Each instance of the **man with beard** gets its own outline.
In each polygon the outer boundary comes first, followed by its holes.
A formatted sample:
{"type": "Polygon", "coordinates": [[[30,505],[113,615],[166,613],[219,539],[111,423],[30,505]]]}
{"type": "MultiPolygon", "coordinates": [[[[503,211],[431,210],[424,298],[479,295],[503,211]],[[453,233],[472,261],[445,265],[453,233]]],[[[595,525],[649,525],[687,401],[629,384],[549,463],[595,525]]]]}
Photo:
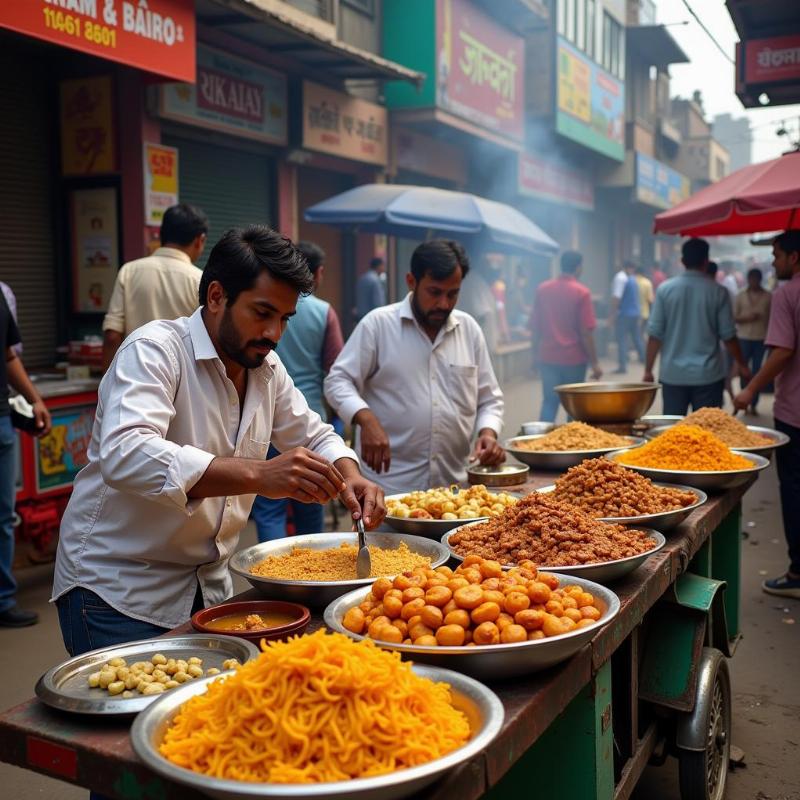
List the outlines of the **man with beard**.
{"type": "Polygon", "coordinates": [[[361,475],[355,454],[307,404],[273,350],[294,313],[299,296],[313,290],[312,272],[291,242],[265,226],[229,230],[212,250],[199,287],[200,308],[189,317],[150,322],[124,340],[101,384],[87,466],[78,474],[61,526],[53,593],[66,648],[73,655],[98,647],[154,636],[187,621],[197,608],[225,600],[233,591],[227,565],[256,495],[323,503],[339,495],[355,519],[362,515],[367,528],[379,526],[385,513],[382,490],[361,475]],[[264,459],[271,441],[282,454],[271,460],[264,459]]]}
{"type": "Polygon", "coordinates": [[[324,381],[325,395],[332,408],[346,422],[358,426],[358,438],[365,474],[389,492],[396,493],[464,481],[467,458],[492,466],[502,462],[506,456],[496,440],[502,426],[504,404],[481,329],[472,317],[455,309],[463,279],[470,269],[465,250],[454,241],[432,240],[415,248],[406,280],[410,293],[400,302],[372,311],[359,323],[324,381]]]}

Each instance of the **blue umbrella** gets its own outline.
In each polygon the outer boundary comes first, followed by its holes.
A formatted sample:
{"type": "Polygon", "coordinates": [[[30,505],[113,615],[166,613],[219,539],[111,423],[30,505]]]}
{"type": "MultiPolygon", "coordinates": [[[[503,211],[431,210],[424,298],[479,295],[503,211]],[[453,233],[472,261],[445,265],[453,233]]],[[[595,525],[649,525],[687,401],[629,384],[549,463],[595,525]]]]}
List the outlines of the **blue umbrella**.
{"type": "Polygon", "coordinates": [[[372,232],[401,237],[420,239],[441,235],[464,239],[482,239],[502,249],[550,255],[558,251],[559,245],[529,219],[511,206],[467,193],[420,186],[392,184],[366,184],[337,195],[306,209],[304,216],[308,222],[355,228],[362,232],[372,232]]]}

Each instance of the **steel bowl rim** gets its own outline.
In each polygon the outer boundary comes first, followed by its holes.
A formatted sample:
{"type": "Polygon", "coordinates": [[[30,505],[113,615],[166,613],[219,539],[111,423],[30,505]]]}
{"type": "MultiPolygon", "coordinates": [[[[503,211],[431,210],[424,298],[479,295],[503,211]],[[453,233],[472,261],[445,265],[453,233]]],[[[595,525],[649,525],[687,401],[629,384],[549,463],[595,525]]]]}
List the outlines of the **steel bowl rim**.
{"type": "MultiPolygon", "coordinates": [[[[285,585],[289,587],[321,587],[334,589],[343,587],[367,585],[377,578],[354,579],[339,581],[311,581],[293,580],[256,575],[241,567],[238,562],[242,560],[244,554],[270,543],[266,542],[257,544],[236,552],[230,558],[228,563],[230,571],[250,582],[254,580],[272,585],[285,585]]],[[[401,534],[402,537],[409,537],[423,541],[427,544],[431,543],[439,553],[436,559],[431,559],[431,568],[443,565],[449,559],[449,553],[440,549],[441,542],[434,539],[416,536],[412,534],[401,534]]],[[[357,538],[356,532],[348,531],[346,532],[334,532],[307,534],[274,541],[282,543],[289,543],[295,546],[304,546],[305,537],[323,537],[347,534],[357,538]]],[[[389,535],[395,535],[387,532],[373,532],[389,535]]],[[[398,543],[407,539],[398,537],[398,543]]],[[[334,548],[316,548],[321,550],[334,548]]],[[[298,602],[292,600],[286,602],[298,602]]]]}
{"type": "Polygon", "coordinates": [[[569,450],[547,451],[538,450],[534,451],[521,448],[516,448],[512,446],[511,442],[522,440],[526,441],[541,438],[549,434],[531,434],[522,436],[515,436],[505,440],[503,446],[505,450],[516,457],[516,453],[522,453],[527,455],[558,456],[570,455],[571,456],[584,456],[585,458],[600,457],[612,451],[617,451],[630,449],[640,446],[646,442],[645,438],[640,436],[625,434],[619,434],[628,439],[634,440],[634,443],[629,446],[624,448],[614,447],[605,447],[597,449],[585,450],[569,450]]]}
{"type": "MultiPolygon", "coordinates": [[[[579,575],[581,571],[627,564],[637,559],[646,559],[660,551],[667,544],[664,534],[654,529],[641,527],[634,529],[646,533],[648,537],[656,540],[656,546],[648,551],[619,559],[588,564],[550,566],[537,564],[537,570],[554,574],[563,569],[570,570],[563,575],[579,575]]],[[[465,557],[457,553],[449,543],[449,537],[460,529],[456,528],[444,534],[441,541],[447,548],[452,558],[462,563],[465,557]]],[[[518,564],[501,564],[502,570],[507,571],[519,566],[518,564]]],[[[463,525],[459,528],[468,527],[470,525],[463,525]]],[[[606,524],[620,524],[618,522],[606,524]]]]}
{"type": "MultiPolygon", "coordinates": [[[[756,453],[730,448],[732,452],[740,455],[752,461],[753,465],[750,469],[706,471],[670,469],[657,468],[640,465],[630,465],[618,462],[621,466],[635,470],[647,470],[655,473],[692,476],[729,476],[756,473],[769,466],[770,460],[756,453]]],[[[608,452],[605,456],[612,460],[614,455],[634,450],[641,445],[634,447],[624,448],[608,452]]]]}
{"type": "Polygon", "coordinates": [[[584,382],[561,384],[554,387],[554,391],[559,392],[563,391],[565,392],[570,391],[583,394],[593,394],[627,392],[625,393],[642,392],[649,390],[658,390],[662,385],[657,382],[652,383],[628,381],[623,381],[618,383],[608,382],[584,382]]]}
{"type": "MultiPolygon", "coordinates": [[[[708,496],[703,490],[685,485],[664,483],[653,481],[654,485],[660,488],[668,488],[694,493],[696,497],[695,503],[685,507],[657,513],[630,517],[597,517],[596,520],[612,524],[621,524],[626,525],[647,522],[656,522],[667,516],[685,512],[689,513],[707,502],[708,496]]],[[[555,490],[555,484],[551,484],[534,490],[543,493],[549,493],[555,490]]]]}
{"type": "MultiPolygon", "coordinates": [[[[503,654],[532,649],[538,645],[541,648],[556,641],[562,642],[585,635],[588,630],[593,635],[614,619],[620,611],[621,604],[617,594],[601,584],[583,577],[548,569],[543,571],[554,575],[566,584],[573,583],[575,578],[584,583],[583,588],[602,600],[606,606],[606,612],[596,626],[574,629],[570,632],[553,637],[524,642],[504,643],[474,647],[459,646],[435,647],[389,643],[371,639],[383,649],[389,649],[404,653],[446,656],[474,657],[487,654],[503,654]]],[[[326,626],[333,630],[343,633],[358,641],[370,638],[362,634],[356,634],[344,628],[334,616],[334,606],[357,600],[361,603],[368,593],[358,589],[341,596],[332,602],[326,607],[323,615],[326,626]]],[[[356,606],[354,601],[349,607],[356,606]]]]}
{"type": "MultiPolygon", "coordinates": [[[[776,449],[786,444],[790,441],[788,435],[780,431],[762,426],[755,426],[747,425],[746,427],[749,431],[761,434],[769,437],[773,441],[767,444],[750,446],[738,446],[734,448],[729,448],[746,453],[753,453],[758,454],[762,451],[768,451],[776,449]]],[[[645,434],[645,438],[651,441],[659,435],[676,426],[677,422],[670,425],[660,425],[651,427],[645,434]]]]}
{"type": "MultiPolygon", "coordinates": [[[[481,707],[487,709],[481,728],[461,747],[427,763],[378,776],[315,784],[280,784],[258,783],[210,777],[176,765],[160,755],[144,731],[149,718],[158,713],[160,696],[134,719],[131,729],[130,738],[134,751],[151,770],[183,785],[188,785],[200,791],[228,792],[256,797],[286,796],[323,798],[333,791],[337,793],[349,792],[355,797],[364,792],[376,790],[441,774],[468,760],[485,749],[497,736],[505,719],[505,710],[497,694],[480,681],[450,669],[430,665],[414,664],[411,669],[434,681],[448,683],[452,689],[464,695],[479,698],[481,707]]],[[[189,692],[189,688],[199,690],[220,676],[210,676],[176,688],[171,700],[187,695],[181,705],[200,692],[189,692]]],[[[173,718],[177,708],[170,713],[173,718]]]]}

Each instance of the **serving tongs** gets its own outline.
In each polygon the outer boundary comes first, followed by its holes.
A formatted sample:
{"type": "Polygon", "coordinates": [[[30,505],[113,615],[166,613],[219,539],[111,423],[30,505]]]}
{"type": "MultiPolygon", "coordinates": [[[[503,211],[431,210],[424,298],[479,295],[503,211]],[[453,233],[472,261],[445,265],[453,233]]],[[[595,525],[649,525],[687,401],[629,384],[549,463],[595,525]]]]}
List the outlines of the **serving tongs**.
{"type": "Polygon", "coordinates": [[[363,520],[360,516],[355,522],[358,538],[358,550],[356,568],[357,578],[362,579],[371,577],[371,562],[370,555],[365,538],[365,530],[363,520]]]}

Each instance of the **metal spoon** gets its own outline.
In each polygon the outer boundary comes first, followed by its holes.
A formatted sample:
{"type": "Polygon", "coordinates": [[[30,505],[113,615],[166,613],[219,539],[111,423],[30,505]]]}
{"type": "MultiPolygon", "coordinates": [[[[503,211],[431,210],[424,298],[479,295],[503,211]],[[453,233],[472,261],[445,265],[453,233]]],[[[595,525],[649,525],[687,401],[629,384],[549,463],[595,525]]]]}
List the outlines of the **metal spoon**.
{"type": "Polygon", "coordinates": [[[356,528],[358,536],[358,549],[356,569],[358,578],[361,579],[371,577],[371,563],[370,554],[366,544],[363,519],[359,517],[356,521],[356,528]]]}

